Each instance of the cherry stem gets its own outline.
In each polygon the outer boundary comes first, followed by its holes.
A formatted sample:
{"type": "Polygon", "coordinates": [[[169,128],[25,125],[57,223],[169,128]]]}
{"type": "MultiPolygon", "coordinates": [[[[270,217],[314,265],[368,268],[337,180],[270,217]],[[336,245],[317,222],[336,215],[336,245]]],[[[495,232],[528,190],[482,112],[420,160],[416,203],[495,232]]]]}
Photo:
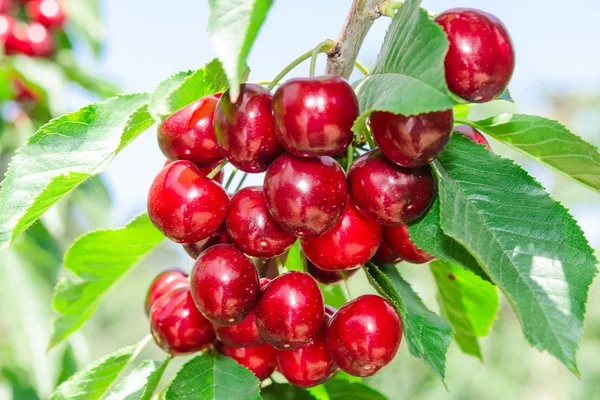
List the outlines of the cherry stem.
{"type": "Polygon", "coordinates": [[[365,127],[364,131],[367,141],[368,144],[371,149],[375,149],[376,145],[375,144],[372,136],[370,131],[366,128],[365,127]]]}
{"type": "Polygon", "coordinates": [[[228,162],[227,160],[224,160],[213,169],[207,176],[207,178],[211,179],[215,177],[228,162]]]}
{"type": "Polygon", "coordinates": [[[238,169],[236,168],[234,168],[229,177],[224,187],[227,190],[231,184],[234,178],[238,171],[238,169]]]}
{"type": "Polygon", "coordinates": [[[242,177],[235,190],[235,192],[239,191],[241,188],[248,175],[248,173],[244,172],[244,175],[242,177]]]}
{"type": "Polygon", "coordinates": [[[318,44],[313,50],[311,55],[310,72],[310,77],[314,77],[315,75],[316,63],[318,54],[323,51],[325,47],[328,51],[332,46],[333,48],[332,41],[328,39],[318,44]]]}
{"type": "Polygon", "coordinates": [[[369,70],[367,69],[365,65],[360,62],[361,61],[356,60],[355,63],[355,67],[360,71],[366,76],[369,76],[370,74],[369,70]]]}
{"type": "Polygon", "coordinates": [[[354,148],[352,143],[351,142],[347,149],[347,160],[346,171],[347,173],[350,169],[353,161],[354,152],[354,148]]]}
{"type": "Polygon", "coordinates": [[[348,278],[347,274],[345,270],[342,270],[341,272],[346,290],[350,301],[351,299],[352,301],[353,297],[349,286],[348,278]]]}
{"type": "Polygon", "coordinates": [[[467,125],[474,128],[478,128],[477,124],[474,122],[469,120],[457,118],[454,119],[454,124],[457,125],[467,125]]]}
{"type": "MultiPolygon", "coordinates": [[[[312,49],[309,51],[304,53],[297,58],[293,61],[280,72],[270,83],[267,88],[270,92],[279,82],[286,75],[293,69],[301,63],[309,58],[313,55],[314,49],[312,49]]],[[[328,51],[335,46],[335,42],[330,39],[321,43],[316,47],[320,47],[319,52],[324,52],[328,51]]]]}
{"type": "Polygon", "coordinates": [[[280,275],[284,273],[285,272],[285,268],[279,255],[277,256],[275,256],[275,258],[279,274],[280,275]]]}

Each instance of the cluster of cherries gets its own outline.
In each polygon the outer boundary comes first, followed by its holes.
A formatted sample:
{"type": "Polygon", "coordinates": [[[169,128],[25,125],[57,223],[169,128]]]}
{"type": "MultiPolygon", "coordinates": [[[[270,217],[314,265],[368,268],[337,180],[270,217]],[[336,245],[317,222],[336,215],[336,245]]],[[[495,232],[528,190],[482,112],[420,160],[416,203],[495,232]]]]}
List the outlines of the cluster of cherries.
{"type": "MultiPolygon", "coordinates": [[[[454,127],[452,110],[407,116],[375,111],[369,118],[369,128],[378,148],[363,151],[364,138],[355,139],[351,128],[360,111],[352,86],[336,75],[287,80],[273,94],[261,86],[249,83],[241,85],[239,97],[233,102],[228,92],[204,97],[171,115],[158,127],[159,146],[169,159],[150,187],[147,210],[154,225],[170,239],[182,245],[195,262],[191,276],[180,270],[169,270],[156,277],[149,290],[145,306],[151,321],[151,331],[158,345],[173,355],[213,348],[252,370],[259,379],[267,379],[276,368],[294,385],[308,388],[326,381],[339,369],[356,376],[372,376],[392,360],[401,342],[402,326],[397,310],[385,299],[375,295],[362,295],[336,310],[326,305],[317,282],[331,284],[340,282],[370,260],[386,263],[400,262],[427,263],[434,258],[415,246],[409,237],[406,224],[425,214],[436,194],[436,183],[429,165],[445,148],[454,129],[487,146],[485,138],[470,127],[454,127]],[[252,258],[267,259],[284,254],[298,239],[306,259],[305,272],[286,272],[272,279],[260,278],[252,258]],[[239,189],[231,198],[223,187],[220,169],[226,161],[247,174],[266,172],[263,185],[239,189]],[[347,175],[339,162],[350,164],[347,175]],[[350,161],[357,148],[358,159],[350,161]]],[[[451,9],[435,18],[449,36],[450,49],[446,59],[446,78],[451,91],[470,102],[484,102],[495,98],[506,88],[514,67],[513,47],[504,26],[493,16],[471,9],[451,9]]]]}
{"type": "Polygon", "coordinates": [[[65,10],[59,0],[0,0],[0,45],[6,54],[22,54],[35,57],[47,57],[51,55],[54,49],[52,31],[61,28],[66,18],[65,10]],[[26,21],[19,20],[16,16],[26,16],[26,21]]]}

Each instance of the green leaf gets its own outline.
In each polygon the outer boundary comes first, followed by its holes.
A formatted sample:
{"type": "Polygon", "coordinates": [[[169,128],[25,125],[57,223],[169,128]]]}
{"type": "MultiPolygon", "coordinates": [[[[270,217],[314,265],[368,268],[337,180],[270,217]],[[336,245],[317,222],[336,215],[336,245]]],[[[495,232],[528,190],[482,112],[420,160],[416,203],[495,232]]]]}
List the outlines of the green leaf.
{"type": "Polygon", "coordinates": [[[106,98],[112,97],[118,95],[120,91],[119,87],[112,82],[98,76],[93,73],[93,67],[90,73],[90,66],[82,66],[79,60],[76,60],[71,51],[62,50],[55,57],[55,59],[62,69],[64,75],[71,81],[77,84],[84,89],[101,97],[106,98]]]}
{"type": "Polygon", "coordinates": [[[116,380],[121,373],[142,349],[148,340],[144,340],[137,345],[128,346],[98,360],[90,364],[83,370],[75,374],[70,378],[59,386],[49,400],[93,400],[102,398],[116,380]]]}
{"type": "Polygon", "coordinates": [[[454,338],[464,352],[483,359],[477,338],[486,336],[490,330],[499,308],[499,299],[497,290],[492,284],[483,280],[472,273],[460,267],[438,260],[429,264],[437,285],[441,309],[454,328],[454,338]]]}
{"type": "Polygon", "coordinates": [[[35,390],[27,380],[22,371],[16,370],[6,367],[2,367],[0,370],[0,376],[4,382],[8,383],[12,393],[12,399],[17,400],[38,400],[40,399],[35,390]]]}
{"type": "Polygon", "coordinates": [[[284,267],[289,271],[299,271],[303,272],[305,270],[301,250],[300,242],[298,239],[288,251],[284,264],[284,267]]]}
{"type": "Polygon", "coordinates": [[[63,314],[55,319],[49,347],[51,348],[62,341],[79,328],[93,313],[110,288],[141,262],[144,256],[157,246],[165,238],[153,225],[147,215],[143,214],[136,218],[124,228],[113,230],[100,230],[89,233],[76,240],[66,254],[64,261],[65,269],[73,273],[74,277],[66,276],[57,283],[53,299],[53,305],[56,311],[63,314]]]}
{"type": "Polygon", "coordinates": [[[510,91],[508,87],[497,97],[497,99],[502,100],[508,101],[509,102],[514,103],[514,101],[512,98],[511,92],[510,91]]]}
{"type": "Polygon", "coordinates": [[[364,267],[370,282],[380,293],[393,303],[402,319],[404,336],[408,344],[409,351],[414,357],[422,359],[443,381],[445,376],[446,358],[446,353],[452,337],[452,328],[447,321],[426,308],[422,301],[407,282],[402,278],[395,267],[390,265],[376,265],[370,262],[364,267]]]}
{"type": "Polygon", "coordinates": [[[7,246],[58,200],[88,178],[105,170],[114,156],[154,122],[147,110],[148,94],[135,94],[117,97],[85,107],[75,112],[64,115],[51,121],[39,129],[18,151],[10,165],[0,191],[0,248],[7,246]]]}
{"type": "Polygon", "coordinates": [[[361,383],[348,381],[343,379],[333,379],[323,384],[329,396],[330,400],[344,400],[348,399],[357,400],[387,400],[387,397],[375,390],[361,383]]]}
{"type": "Polygon", "coordinates": [[[318,284],[323,294],[325,304],[329,305],[337,309],[346,304],[347,300],[345,293],[340,284],[330,285],[318,284]]]}
{"type": "Polygon", "coordinates": [[[217,354],[204,354],[193,359],[185,364],[174,379],[167,391],[166,400],[186,399],[211,400],[260,400],[259,389],[260,382],[253,373],[230,358],[217,354]]]}
{"type": "Polygon", "coordinates": [[[361,114],[354,124],[353,131],[359,134],[364,129],[365,121],[373,111],[385,111],[397,114],[411,115],[451,109],[454,103],[449,95],[444,72],[444,59],[449,46],[447,38],[441,27],[429,18],[426,11],[420,8],[420,0],[407,0],[395,15],[386,36],[372,74],[354,85],[359,101],[361,114]]]}
{"type": "Polygon", "coordinates": [[[151,400],[165,371],[167,367],[172,359],[172,357],[170,357],[160,364],[160,365],[156,370],[149,375],[142,394],[139,400],[151,400]]]}
{"type": "Polygon", "coordinates": [[[230,95],[234,101],[239,93],[239,87],[246,69],[246,60],[257,34],[265,19],[274,0],[209,0],[210,10],[208,21],[209,35],[215,52],[220,60],[227,75],[231,89],[230,95]]]}
{"type": "Polygon", "coordinates": [[[557,122],[542,117],[517,114],[503,114],[496,117],[471,123],[476,128],[539,162],[548,166],[563,175],[595,191],[600,194],[600,155],[598,148],[570,132],[567,128],[557,122]]]}
{"type": "Polygon", "coordinates": [[[518,315],[525,335],[530,344],[555,356],[577,375],[576,352],[582,333],[588,289],[596,273],[596,259],[581,230],[563,206],[552,199],[536,181],[511,161],[500,157],[460,135],[455,135],[439,159],[433,163],[438,178],[442,228],[472,253],[491,279],[504,293],[518,315]]]}
{"type": "Polygon", "coordinates": [[[273,382],[272,384],[261,390],[261,396],[263,400],[316,400],[309,392],[305,390],[290,384],[281,384],[273,382]]]}
{"type": "MultiPolygon", "coordinates": [[[[161,366],[161,362],[145,360],[134,369],[117,384],[115,386],[113,390],[106,396],[106,400],[141,400],[147,385],[153,374],[159,370],[161,366]]],[[[156,387],[155,384],[152,393],[156,387]]]]}
{"type": "Polygon", "coordinates": [[[73,374],[77,372],[79,368],[77,358],[74,350],[72,345],[68,344],[65,348],[62,356],[61,363],[61,368],[60,373],[58,377],[56,387],[62,383],[72,376],[73,374]]]}

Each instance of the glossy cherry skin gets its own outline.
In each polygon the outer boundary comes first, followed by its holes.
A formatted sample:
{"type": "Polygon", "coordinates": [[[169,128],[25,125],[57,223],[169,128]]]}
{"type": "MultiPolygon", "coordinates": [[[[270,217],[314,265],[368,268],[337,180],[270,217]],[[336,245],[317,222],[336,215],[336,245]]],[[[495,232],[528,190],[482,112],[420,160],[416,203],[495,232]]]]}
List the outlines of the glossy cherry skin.
{"type": "Polygon", "coordinates": [[[320,331],[324,316],[324,306],[322,294],[315,280],[307,274],[301,272],[293,271],[282,274],[263,287],[254,311],[259,331],[267,343],[280,350],[290,350],[301,346],[311,341],[320,331]]]}
{"type": "Polygon", "coordinates": [[[12,0],[0,0],[0,13],[7,13],[10,9],[12,5],[12,0]]]}
{"type": "Polygon", "coordinates": [[[341,217],[333,228],[321,236],[309,238],[301,238],[301,244],[307,258],[319,268],[328,271],[356,268],[365,263],[375,254],[382,238],[382,230],[380,225],[369,217],[363,214],[349,201],[341,217]]]}
{"type": "MultiPolygon", "coordinates": [[[[216,182],[220,184],[224,183],[223,182],[224,172],[222,168],[212,179],[216,182]]],[[[198,168],[198,169],[202,175],[207,176],[212,172],[214,168],[212,167],[209,167],[205,168],[198,168]]],[[[163,167],[170,164],[174,162],[175,161],[168,160],[164,163],[163,167]]]]}
{"type": "Polygon", "coordinates": [[[453,110],[435,112],[406,117],[386,112],[375,112],[370,115],[369,122],[374,140],[386,157],[398,165],[408,168],[418,167],[427,164],[437,158],[449,142],[453,129],[453,110]]]}
{"type": "Polygon", "coordinates": [[[383,241],[382,241],[377,251],[372,259],[378,262],[390,264],[395,264],[401,262],[402,258],[392,251],[390,247],[383,241]]]}
{"type": "Polygon", "coordinates": [[[193,301],[189,288],[181,288],[162,296],[153,303],[150,311],[151,333],[158,346],[168,353],[175,355],[197,352],[211,345],[215,338],[214,332],[211,324],[198,310],[193,301]]]}
{"type": "Polygon", "coordinates": [[[304,237],[309,237],[321,235],[333,227],[343,212],[348,199],[348,192],[344,170],[333,158],[326,156],[311,158],[303,158],[287,153],[278,158],[267,171],[264,182],[264,192],[266,204],[274,218],[286,229],[297,236],[304,237]]]}
{"type": "Polygon", "coordinates": [[[271,215],[266,205],[262,187],[256,186],[241,189],[232,197],[226,221],[227,230],[232,241],[243,252],[254,257],[271,258],[281,254],[290,248],[296,240],[295,236],[283,228],[271,215]]]}
{"type": "Polygon", "coordinates": [[[273,101],[273,109],[277,135],[281,144],[291,153],[300,156],[336,155],[346,150],[353,138],[352,126],[359,113],[358,100],[352,88],[344,78],[334,75],[327,75],[315,77],[290,79],[281,85],[274,94],[273,101]]]}
{"type": "Polygon", "coordinates": [[[482,144],[489,150],[491,150],[491,146],[487,140],[480,132],[473,128],[467,125],[454,126],[454,130],[459,132],[475,143],[482,144]]]}
{"type": "MultiPolygon", "coordinates": [[[[344,278],[343,274],[341,270],[328,270],[330,271],[323,270],[317,267],[311,262],[307,259],[307,272],[317,281],[323,284],[334,284],[342,282],[344,278]]],[[[358,270],[358,268],[353,269],[345,270],[346,276],[348,278],[355,274],[358,270]]]]}
{"type": "Polygon", "coordinates": [[[151,284],[146,295],[145,308],[146,314],[149,314],[152,304],[160,297],[177,289],[184,288],[189,288],[190,284],[188,274],[179,268],[173,268],[164,271],[157,275],[151,284]]]}
{"type": "Polygon", "coordinates": [[[434,198],[436,191],[436,183],[429,165],[413,168],[404,168],[393,163],[380,151],[376,149],[362,155],[353,163],[348,174],[348,186],[351,198],[358,209],[382,225],[395,225],[417,219],[428,209],[434,198]]]}
{"type": "Polygon", "coordinates": [[[193,243],[209,237],[225,220],[229,203],[229,198],[226,192],[219,184],[203,175],[194,164],[188,161],[177,161],[164,166],[151,185],[148,198],[148,214],[154,225],[168,238],[178,243],[193,243]]]}
{"type": "Polygon", "coordinates": [[[268,378],[274,371],[276,367],[276,350],[268,344],[264,344],[259,346],[249,347],[232,347],[222,343],[217,343],[217,349],[220,353],[233,359],[241,365],[247,368],[254,373],[257,378],[262,381],[268,378]]]}
{"type": "Polygon", "coordinates": [[[194,300],[199,310],[215,325],[232,326],[241,323],[252,311],[256,302],[260,289],[258,273],[253,262],[240,251],[231,245],[221,244],[212,247],[203,252],[196,260],[191,275],[191,289],[194,300]]]}
{"type": "Polygon", "coordinates": [[[383,228],[383,240],[389,247],[389,248],[401,258],[413,264],[420,264],[429,262],[435,259],[435,258],[417,247],[410,238],[406,223],[395,226],[387,226],[383,228]]]}
{"type": "Polygon", "coordinates": [[[65,12],[60,2],[56,0],[34,0],[28,2],[26,6],[27,13],[31,19],[49,28],[60,27],[64,22],[66,18],[65,12]]]}
{"type": "Polygon", "coordinates": [[[200,241],[188,244],[184,244],[183,247],[187,254],[194,259],[197,259],[200,254],[207,249],[218,244],[230,244],[231,242],[225,224],[222,224],[219,228],[208,237],[200,241]]]}
{"type": "Polygon", "coordinates": [[[225,159],[221,153],[216,141],[213,121],[214,113],[218,100],[215,96],[205,96],[174,113],[163,121],[158,128],[158,143],[164,155],[171,160],[190,160],[200,168],[213,167],[225,159]]]}
{"type": "Polygon", "coordinates": [[[214,122],[216,138],[222,153],[233,165],[244,172],[255,173],[264,172],[275,159],[283,152],[283,148],[279,143],[276,136],[272,111],[272,96],[268,90],[258,85],[249,83],[240,85],[240,93],[235,103],[232,103],[228,91],[220,98],[215,111],[214,122]]]}
{"type": "Polygon", "coordinates": [[[336,362],[339,368],[351,375],[363,377],[372,376],[392,361],[400,345],[402,333],[402,326],[398,314],[392,305],[382,297],[368,294],[359,297],[341,307],[330,320],[326,330],[327,346],[332,359],[336,362]]]}
{"type": "Polygon", "coordinates": [[[436,16],[435,20],[443,29],[447,35],[450,45],[445,61],[446,80],[450,90],[467,101],[480,103],[489,101],[500,95],[508,85],[515,67],[515,58],[513,45],[510,37],[503,23],[493,15],[478,10],[466,8],[454,8],[446,11],[436,16]]]}

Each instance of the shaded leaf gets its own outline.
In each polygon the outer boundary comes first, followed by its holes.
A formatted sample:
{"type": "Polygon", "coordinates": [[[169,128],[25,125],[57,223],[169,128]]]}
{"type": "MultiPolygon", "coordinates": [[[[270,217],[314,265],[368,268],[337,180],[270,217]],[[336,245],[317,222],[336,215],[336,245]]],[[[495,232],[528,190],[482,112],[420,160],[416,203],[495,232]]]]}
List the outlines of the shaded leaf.
{"type": "Polygon", "coordinates": [[[284,264],[284,267],[289,271],[299,271],[304,272],[305,269],[301,251],[300,241],[298,239],[288,251],[284,264]]]}
{"type": "Polygon", "coordinates": [[[316,400],[308,391],[290,384],[288,383],[284,384],[274,383],[261,390],[261,396],[263,400],[316,400]]]}
{"type": "Polygon", "coordinates": [[[344,400],[348,399],[359,400],[387,400],[386,396],[362,383],[349,381],[342,379],[333,379],[323,384],[329,396],[330,400],[344,400]]]}
{"type": "Polygon", "coordinates": [[[147,360],[143,362],[136,367],[131,372],[115,385],[114,389],[106,396],[106,400],[141,400],[147,384],[154,373],[157,372],[161,365],[160,362],[147,360]]]}

